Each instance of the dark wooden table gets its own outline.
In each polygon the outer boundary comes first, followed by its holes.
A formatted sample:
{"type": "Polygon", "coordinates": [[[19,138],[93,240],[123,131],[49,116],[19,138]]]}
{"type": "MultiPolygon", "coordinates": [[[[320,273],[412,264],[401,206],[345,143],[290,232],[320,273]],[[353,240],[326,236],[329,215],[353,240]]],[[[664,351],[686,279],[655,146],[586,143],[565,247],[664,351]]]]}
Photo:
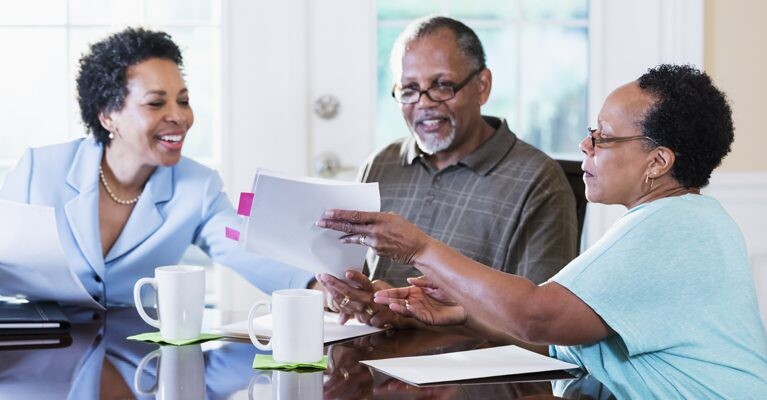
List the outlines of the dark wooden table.
{"type": "MultiPolygon", "coordinates": [[[[60,339],[29,336],[10,345],[0,345],[0,398],[37,399],[155,398],[172,399],[246,399],[250,398],[309,399],[506,399],[529,398],[611,398],[610,391],[588,375],[577,376],[564,371],[549,373],[510,376],[418,386],[407,384],[360,364],[360,360],[451,352],[492,346],[483,339],[461,332],[446,330],[416,330],[388,331],[325,346],[330,361],[328,369],[318,372],[261,371],[252,369],[252,361],[258,350],[248,342],[236,340],[218,340],[190,346],[174,347],[126,340],[126,336],[154,330],[140,319],[134,309],[110,309],[104,313],[69,310],[74,324],[69,335],[60,339]]],[[[206,313],[206,326],[214,326],[245,318],[243,313],[229,313],[209,309],[206,313]]]]}

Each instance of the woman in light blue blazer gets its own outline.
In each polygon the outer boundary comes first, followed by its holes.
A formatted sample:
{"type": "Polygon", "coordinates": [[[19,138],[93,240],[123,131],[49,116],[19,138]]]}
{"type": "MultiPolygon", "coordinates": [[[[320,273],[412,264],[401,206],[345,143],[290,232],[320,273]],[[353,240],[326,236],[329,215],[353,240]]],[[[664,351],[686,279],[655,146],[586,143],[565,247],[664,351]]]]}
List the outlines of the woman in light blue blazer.
{"type": "Polygon", "coordinates": [[[197,245],[215,261],[232,268],[266,293],[288,287],[307,287],[313,280],[312,274],[245,252],[225,236],[225,226],[236,226],[238,218],[222,190],[222,181],[216,172],[181,155],[185,138],[194,121],[188,90],[181,74],[182,57],[179,49],[167,33],[129,28],[92,45],[89,53],[81,58],[77,86],[81,117],[91,136],[70,142],[27,150],[14,170],[9,173],[0,194],[2,199],[55,208],[59,234],[69,265],[95,300],[106,306],[133,303],[132,288],[138,277],[153,276],[153,269],[158,266],[178,263],[189,244],[197,245]]]}

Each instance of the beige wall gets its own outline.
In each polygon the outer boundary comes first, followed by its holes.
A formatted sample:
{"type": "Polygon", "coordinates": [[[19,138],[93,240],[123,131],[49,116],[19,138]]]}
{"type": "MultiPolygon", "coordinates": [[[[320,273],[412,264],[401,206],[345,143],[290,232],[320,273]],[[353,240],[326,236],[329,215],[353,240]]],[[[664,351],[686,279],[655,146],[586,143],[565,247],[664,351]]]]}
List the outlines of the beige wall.
{"type": "Polygon", "coordinates": [[[705,27],[704,68],[711,75],[718,87],[727,93],[733,107],[736,135],[732,153],[725,159],[721,170],[732,171],[767,171],[767,1],[759,0],[705,0],[705,27]]]}

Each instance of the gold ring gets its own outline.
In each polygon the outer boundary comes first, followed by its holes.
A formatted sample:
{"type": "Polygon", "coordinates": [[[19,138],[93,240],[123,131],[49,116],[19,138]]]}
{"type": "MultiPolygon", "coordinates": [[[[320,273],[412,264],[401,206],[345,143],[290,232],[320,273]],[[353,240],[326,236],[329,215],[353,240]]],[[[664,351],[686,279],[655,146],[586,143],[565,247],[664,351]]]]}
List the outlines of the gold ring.
{"type": "Polygon", "coordinates": [[[370,316],[372,316],[374,314],[374,310],[372,309],[370,305],[366,305],[364,311],[370,316]]]}
{"type": "Polygon", "coordinates": [[[341,307],[345,307],[350,301],[350,299],[348,295],[344,297],[339,305],[341,307]]]}
{"type": "Polygon", "coordinates": [[[406,310],[407,309],[411,308],[410,307],[410,304],[408,300],[409,299],[405,299],[404,302],[406,310]]]}
{"type": "Polygon", "coordinates": [[[342,367],[340,370],[341,373],[344,379],[344,380],[348,380],[349,376],[349,372],[344,368],[342,367]]]}

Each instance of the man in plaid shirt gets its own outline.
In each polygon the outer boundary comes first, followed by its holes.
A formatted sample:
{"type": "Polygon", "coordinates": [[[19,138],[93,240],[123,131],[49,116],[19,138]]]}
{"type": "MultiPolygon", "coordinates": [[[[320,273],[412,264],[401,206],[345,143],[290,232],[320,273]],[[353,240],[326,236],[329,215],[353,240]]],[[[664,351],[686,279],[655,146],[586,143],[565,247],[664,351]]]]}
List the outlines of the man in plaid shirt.
{"type": "MultiPolygon", "coordinates": [[[[372,156],[361,170],[361,181],[379,183],[382,211],[400,214],[431,236],[479,262],[509,273],[521,275],[539,283],[544,282],[577,255],[578,247],[575,199],[562,171],[556,162],[512,133],[505,120],[481,115],[480,107],[489,99],[493,76],[486,66],[483,48],[475,33],[461,22],[445,17],[429,17],[412,23],[400,35],[392,49],[391,64],[395,80],[392,96],[400,103],[403,115],[412,135],[394,142],[372,156]]],[[[406,278],[420,275],[414,267],[397,263],[369,252],[364,274],[349,270],[345,277],[355,283],[351,286],[327,274],[318,275],[319,281],[330,294],[343,320],[353,317],[375,326],[397,325],[398,320],[390,310],[371,301],[374,291],[395,286],[407,286],[406,278]]],[[[364,245],[364,235],[359,238],[360,245],[364,245]]]]}

